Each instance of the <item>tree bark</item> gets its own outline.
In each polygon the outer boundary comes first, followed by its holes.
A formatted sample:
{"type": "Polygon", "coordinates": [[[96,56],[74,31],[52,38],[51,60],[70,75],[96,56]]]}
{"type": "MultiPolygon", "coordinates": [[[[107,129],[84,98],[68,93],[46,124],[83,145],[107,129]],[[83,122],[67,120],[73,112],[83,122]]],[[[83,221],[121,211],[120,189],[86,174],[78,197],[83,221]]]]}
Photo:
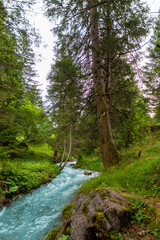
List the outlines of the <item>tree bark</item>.
{"type": "MultiPolygon", "coordinates": [[[[119,156],[113,141],[113,138],[111,130],[111,125],[109,115],[109,97],[107,100],[105,89],[105,78],[104,73],[102,69],[101,59],[99,51],[99,46],[98,41],[99,43],[98,24],[98,15],[97,10],[94,6],[94,8],[91,8],[90,12],[91,16],[91,30],[92,48],[93,46],[92,53],[92,64],[93,72],[94,88],[94,92],[97,110],[97,117],[98,129],[99,137],[100,149],[104,166],[105,169],[109,166],[117,164],[119,161],[119,156]]],[[[88,0],[89,5],[92,6],[96,5],[97,1],[95,0],[88,0]]],[[[111,84],[110,73],[108,76],[108,85],[110,85],[111,84]]]]}
{"type": "Polygon", "coordinates": [[[55,153],[54,151],[53,157],[53,161],[56,161],[58,152],[59,144],[59,137],[57,137],[56,140],[55,153]]]}
{"type": "Polygon", "coordinates": [[[67,157],[64,164],[63,165],[60,170],[62,170],[64,168],[68,161],[71,153],[72,147],[72,126],[70,126],[70,137],[69,150],[67,157]]]}
{"type": "Polygon", "coordinates": [[[63,163],[66,150],[66,139],[64,139],[63,147],[63,151],[61,161],[59,166],[61,167],[62,163],[63,163]]]}

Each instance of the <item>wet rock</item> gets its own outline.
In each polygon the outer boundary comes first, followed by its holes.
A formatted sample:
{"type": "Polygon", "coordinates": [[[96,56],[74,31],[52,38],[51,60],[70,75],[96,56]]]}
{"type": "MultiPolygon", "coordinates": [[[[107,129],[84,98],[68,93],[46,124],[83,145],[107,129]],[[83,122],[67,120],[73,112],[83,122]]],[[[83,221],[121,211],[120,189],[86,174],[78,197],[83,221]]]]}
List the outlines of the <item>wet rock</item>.
{"type": "Polygon", "coordinates": [[[84,171],[84,175],[92,175],[92,172],[86,171],[84,171]]]}
{"type": "Polygon", "coordinates": [[[0,207],[2,207],[5,203],[5,199],[6,201],[5,197],[0,197],[0,207]]]}
{"type": "MultiPolygon", "coordinates": [[[[128,224],[130,210],[128,206],[128,200],[118,191],[110,189],[103,189],[105,188],[95,191],[91,191],[88,196],[81,195],[77,196],[75,208],[73,209],[71,218],[69,219],[69,223],[71,230],[71,236],[72,240],[93,240],[108,239],[109,233],[112,230],[119,231],[120,229],[128,224]]],[[[63,233],[62,230],[60,235],[65,234],[64,225],[63,226],[63,233]]]]}

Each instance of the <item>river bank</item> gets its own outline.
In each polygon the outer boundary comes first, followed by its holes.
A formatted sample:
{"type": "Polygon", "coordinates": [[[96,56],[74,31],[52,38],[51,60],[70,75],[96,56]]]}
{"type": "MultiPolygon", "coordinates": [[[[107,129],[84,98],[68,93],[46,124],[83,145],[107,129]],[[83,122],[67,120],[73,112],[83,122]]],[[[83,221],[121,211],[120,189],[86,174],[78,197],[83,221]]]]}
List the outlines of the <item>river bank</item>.
{"type": "Polygon", "coordinates": [[[1,219],[0,228],[0,240],[9,240],[13,239],[20,240],[33,240],[37,239],[39,240],[43,240],[52,227],[56,226],[60,224],[62,220],[62,216],[61,212],[67,203],[71,203],[74,199],[74,195],[80,187],[82,183],[97,175],[97,172],[92,175],[84,175],[84,170],[80,169],[75,169],[71,167],[73,163],[69,163],[56,178],[46,185],[43,185],[39,188],[21,197],[15,201],[6,206],[1,209],[0,215],[1,219]]]}
{"type": "MultiPolygon", "coordinates": [[[[107,189],[118,190],[129,202],[129,207],[125,210],[129,210],[128,223],[125,227],[121,227],[117,232],[115,229],[109,233],[109,239],[125,240],[128,239],[136,239],[156,240],[160,239],[160,162],[160,142],[156,141],[154,142],[150,142],[150,145],[141,146],[142,154],[138,156],[141,147],[135,147],[125,150],[123,157],[119,165],[110,168],[105,171],[101,171],[101,175],[84,183],[79,192],[77,199],[81,196],[84,196],[84,199],[91,194],[90,199],[92,199],[92,196],[96,196],[97,192],[101,189],[105,191],[109,191],[107,189]]],[[[58,229],[52,230],[45,240],[54,240],[61,239],[59,234],[62,233],[63,239],[71,239],[75,235],[70,233],[73,232],[72,225],[75,219],[75,216],[78,216],[78,203],[76,199],[75,202],[72,206],[67,207],[69,213],[67,215],[65,210],[63,211],[66,218],[66,220],[63,225],[58,229]]],[[[86,166],[87,169],[91,169],[93,170],[101,168],[101,162],[89,157],[80,159],[77,164],[79,168],[86,166]]],[[[86,223],[85,230],[93,219],[88,216],[90,209],[89,205],[90,205],[91,200],[88,199],[79,204],[82,210],[80,214],[85,219],[86,223]]],[[[101,225],[106,212],[98,211],[93,214],[102,218],[99,219],[99,224],[94,236],[89,239],[100,239],[104,240],[107,239],[103,236],[104,230],[101,225]]],[[[98,219],[94,223],[93,225],[95,231],[95,224],[97,223],[98,219]]],[[[116,199],[110,199],[114,202],[116,199]]],[[[96,209],[100,209],[101,205],[100,206],[96,209]]],[[[102,193],[102,199],[104,196],[102,193]]],[[[83,236],[87,233],[83,233],[83,236]]]]}
{"type": "MultiPolygon", "coordinates": [[[[45,171],[45,174],[48,174],[48,179],[46,175],[45,179],[44,177],[38,178],[36,185],[35,184],[31,184],[29,188],[27,187],[24,188],[24,184],[22,189],[21,186],[16,185],[17,187],[13,189],[9,188],[9,186],[7,186],[6,181],[0,181],[0,186],[5,190],[1,193],[5,196],[1,196],[0,197],[0,209],[7,204],[10,203],[15,200],[19,198],[19,195],[24,194],[26,194],[40,187],[41,185],[46,184],[50,182],[59,174],[60,170],[58,168],[53,170],[55,170],[55,173],[53,174],[49,173],[51,172],[46,173],[45,171]],[[9,196],[7,197],[3,197],[6,196],[9,196]]],[[[11,182],[13,182],[13,186],[15,186],[14,183],[14,181],[11,182]]],[[[11,179],[9,177],[7,181],[11,179]]]]}
{"type": "Polygon", "coordinates": [[[58,175],[60,171],[59,167],[55,164],[54,164],[52,159],[48,153],[40,152],[39,148],[35,151],[29,150],[23,152],[19,158],[11,159],[5,161],[0,161],[0,207],[8,203],[17,198],[21,194],[27,193],[34,189],[39,188],[43,184],[48,183],[58,175]]]}

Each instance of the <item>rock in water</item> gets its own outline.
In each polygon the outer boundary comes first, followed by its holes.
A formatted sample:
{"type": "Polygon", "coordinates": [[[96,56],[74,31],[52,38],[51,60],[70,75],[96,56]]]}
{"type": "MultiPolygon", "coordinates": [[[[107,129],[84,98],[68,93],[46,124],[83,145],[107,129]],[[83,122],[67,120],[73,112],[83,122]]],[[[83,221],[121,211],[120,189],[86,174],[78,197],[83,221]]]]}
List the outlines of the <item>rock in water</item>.
{"type": "Polygon", "coordinates": [[[84,175],[92,175],[92,172],[86,171],[84,171],[84,175]]]}
{"type": "Polygon", "coordinates": [[[4,204],[6,199],[4,198],[6,197],[0,197],[0,206],[1,208],[4,204]]]}
{"type": "MultiPolygon", "coordinates": [[[[102,188],[95,191],[91,191],[88,196],[79,195],[76,200],[76,205],[72,212],[72,215],[69,221],[67,219],[67,226],[70,225],[71,231],[71,236],[72,240],[92,240],[109,239],[109,232],[112,230],[119,231],[121,227],[125,227],[128,223],[129,215],[130,210],[128,201],[119,191],[111,189],[102,188]]],[[[63,231],[60,232],[60,235],[65,234],[64,227],[65,223],[63,226],[63,231]]]]}

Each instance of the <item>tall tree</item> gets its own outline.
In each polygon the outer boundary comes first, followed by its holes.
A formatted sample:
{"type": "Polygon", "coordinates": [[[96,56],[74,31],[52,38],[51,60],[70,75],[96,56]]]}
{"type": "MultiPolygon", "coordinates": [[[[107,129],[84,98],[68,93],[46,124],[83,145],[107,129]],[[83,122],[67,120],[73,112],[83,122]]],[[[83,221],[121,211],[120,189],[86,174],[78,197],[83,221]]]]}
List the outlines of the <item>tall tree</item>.
{"type": "Polygon", "coordinates": [[[0,145],[7,145],[11,142],[14,141],[16,133],[14,128],[15,124],[15,109],[20,105],[20,101],[22,98],[23,91],[22,82],[22,77],[21,56],[17,52],[18,45],[16,39],[15,35],[11,28],[6,25],[7,17],[7,12],[1,1],[0,3],[0,29],[1,27],[0,36],[0,57],[1,61],[0,68],[0,92],[1,96],[0,101],[0,145]]]}
{"type": "Polygon", "coordinates": [[[160,12],[159,14],[155,20],[155,23],[153,31],[154,31],[152,36],[148,50],[149,55],[148,56],[148,61],[146,62],[144,80],[143,78],[143,83],[144,83],[146,87],[144,91],[147,96],[148,99],[150,104],[153,108],[152,111],[153,111],[155,115],[155,119],[158,121],[160,121],[160,12]]]}
{"type": "MultiPolygon", "coordinates": [[[[56,61],[56,62],[52,67],[50,73],[48,77],[50,84],[48,91],[48,97],[50,104],[50,110],[51,116],[55,126],[55,135],[57,136],[56,143],[56,147],[54,157],[57,156],[58,145],[64,143],[64,150],[65,148],[66,138],[70,139],[69,140],[69,153],[71,152],[72,141],[73,135],[73,131],[80,116],[83,105],[83,94],[82,83],[81,81],[85,78],[81,71],[79,67],[77,67],[69,57],[63,54],[60,59],[56,61]]],[[[69,160],[69,154],[67,158],[69,160]]]]}
{"type": "Polygon", "coordinates": [[[93,84],[97,113],[97,123],[99,135],[100,148],[105,169],[106,168],[111,165],[115,164],[119,161],[119,157],[113,141],[110,119],[110,105],[111,89],[113,86],[112,73],[116,66],[118,60],[123,60],[129,63],[131,56],[129,53],[135,51],[140,45],[140,43],[143,38],[148,32],[148,26],[149,22],[147,16],[148,8],[138,0],[133,2],[129,0],[114,1],[106,0],[108,1],[92,0],[76,1],[72,0],[68,1],[59,1],[49,0],[45,1],[48,8],[48,16],[54,19],[58,18],[58,24],[55,28],[55,34],[57,34],[59,39],[58,44],[62,50],[62,48],[69,52],[74,59],[90,74],[91,82],[93,79],[93,84]]]}
{"type": "Polygon", "coordinates": [[[37,92],[38,90],[33,81],[33,76],[35,76],[34,65],[34,56],[33,52],[32,47],[33,40],[28,30],[29,24],[23,15],[24,11],[23,12],[20,4],[15,6],[15,1],[10,2],[6,1],[0,1],[0,57],[1,61],[0,66],[0,96],[1,94],[0,103],[0,146],[6,146],[9,148],[13,147],[14,143],[17,141],[16,138],[19,133],[18,127],[19,117],[21,113],[21,116],[23,111],[22,107],[25,103],[26,99],[35,104],[41,104],[39,95],[37,92]]]}

